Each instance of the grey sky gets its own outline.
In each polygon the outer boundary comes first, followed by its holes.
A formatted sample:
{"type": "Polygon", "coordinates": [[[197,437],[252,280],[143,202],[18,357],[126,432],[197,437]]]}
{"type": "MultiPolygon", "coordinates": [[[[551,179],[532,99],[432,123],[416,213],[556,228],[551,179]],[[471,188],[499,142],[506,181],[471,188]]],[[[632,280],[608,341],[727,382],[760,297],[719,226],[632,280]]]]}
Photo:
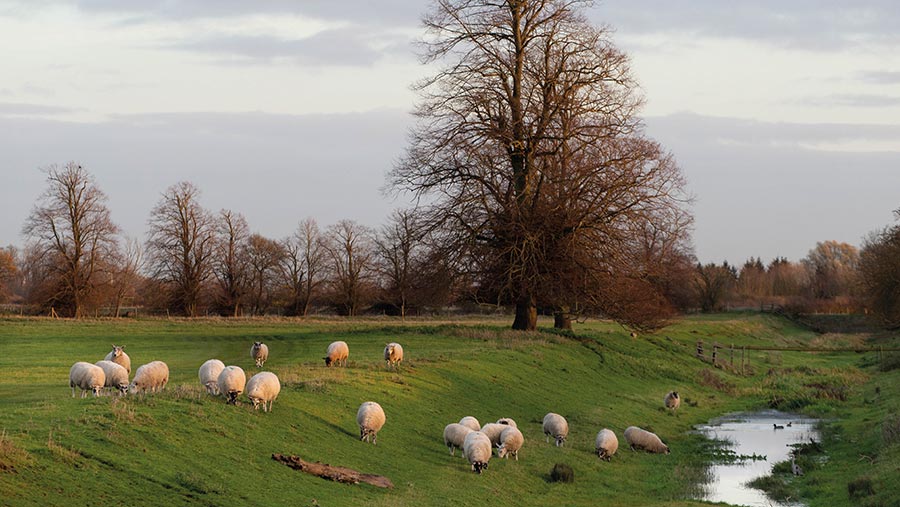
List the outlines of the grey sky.
{"type": "MultiPolygon", "coordinates": [[[[199,185],[205,206],[215,210],[226,207],[245,214],[253,230],[278,239],[291,233],[299,220],[310,215],[324,226],[346,217],[374,226],[405,201],[383,197],[384,174],[402,153],[415,97],[408,85],[430,72],[417,61],[412,43],[427,2],[411,0],[353,1],[91,1],[0,1],[0,47],[6,48],[0,81],[0,167],[6,183],[0,187],[0,244],[23,244],[20,227],[45,183],[38,168],[75,159],[90,170],[109,197],[113,216],[129,235],[143,237],[147,215],[165,188],[183,179],[199,185]]],[[[818,241],[832,239],[858,244],[865,233],[890,223],[900,200],[900,11],[893,1],[826,1],[606,0],[588,11],[590,19],[612,25],[616,42],[632,56],[633,68],[647,98],[645,113],[648,131],[676,154],[695,197],[695,244],[699,260],[741,262],[749,256],[801,258],[818,241]]]]}

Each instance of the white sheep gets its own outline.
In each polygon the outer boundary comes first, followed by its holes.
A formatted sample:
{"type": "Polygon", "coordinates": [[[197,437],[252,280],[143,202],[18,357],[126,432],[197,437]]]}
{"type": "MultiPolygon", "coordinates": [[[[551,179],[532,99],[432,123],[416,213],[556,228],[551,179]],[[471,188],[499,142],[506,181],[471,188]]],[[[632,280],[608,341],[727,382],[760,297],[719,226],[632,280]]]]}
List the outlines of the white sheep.
{"type": "Polygon", "coordinates": [[[497,458],[506,458],[511,454],[518,462],[518,452],[524,444],[524,437],[520,430],[515,427],[509,426],[500,434],[500,444],[497,445],[498,449],[497,458]]]}
{"type": "Polygon", "coordinates": [[[458,423],[462,425],[468,427],[474,431],[481,431],[481,426],[479,422],[475,417],[471,416],[464,416],[458,423]]]}
{"type": "Polygon", "coordinates": [[[399,363],[403,361],[403,349],[401,345],[395,342],[387,344],[384,349],[384,358],[387,367],[395,367],[399,366],[399,363]]]}
{"type": "Polygon", "coordinates": [[[264,364],[268,357],[268,353],[269,353],[267,345],[261,342],[257,341],[251,346],[250,353],[251,356],[255,361],[256,366],[261,368],[264,364]]]}
{"type": "Polygon", "coordinates": [[[501,435],[502,431],[512,426],[496,423],[488,423],[482,427],[480,431],[486,435],[489,439],[492,446],[497,446],[500,442],[500,437],[501,435]]]}
{"type": "Polygon", "coordinates": [[[236,404],[238,396],[244,391],[246,380],[246,376],[244,370],[238,366],[230,365],[224,368],[220,373],[217,379],[218,390],[220,394],[226,396],[226,404],[236,404]]]}
{"type": "Polygon", "coordinates": [[[206,389],[209,395],[219,395],[218,382],[218,378],[220,374],[225,367],[224,363],[220,360],[216,359],[210,359],[203,363],[200,368],[198,374],[200,382],[206,389]]]}
{"type": "Polygon", "coordinates": [[[670,409],[674,412],[680,405],[680,397],[676,391],[671,391],[665,395],[664,400],[664,406],[668,409],[670,409]]]}
{"type": "Polygon", "coordinates": [[[360,439],[368,442],[371,437],[371,444],[376,444],[377,434],[383,426],[386,420],[385,412],[377,402],[368,401],[361,404],[357,413],[357,422],[360,429],[360,439]]]}
{"type": "Polygon", "coordinates": [[[552,412],[545,415],[543,419],[543,432],[547,437],[547,441],[548,443],[551,436],[555,439],[555,445],[559,447],[564,445],[566,439],[569,431],[569,427],[567,421],[563,416],[552,412]]]}
{"type": "Polygon", "coordinates": [[[275,374],[270,372],[260,372],[255,375],[247,382],[246,389],[246,395],[257,411],[261,402],[265,412],[271,411],[272,405],[280,392],[281,386],[279,380],[275,374]]]}
{"type": "Polygon", "coordinates": [[[479,431],[474,431],[466,435],[464,440],[463,451],[464,456],[471,465],[473,472],[480,474],[488,468],[488,463],[492,455],[492,446],[491,441],[488,436],[479,431]]]}
{"type": "Polygon", "coordinates": [[[458,448],[462,450],[466,436],[473,431],[471,428],[458,423],[451,423],[446,426],[443,433],[443,439],[446,446],[447,446],[451,456],[455,455],[455,450],[458,448]]]}
{"type": "Polygon", "coordinates": [[[653,433],[634,426],[630,426],[625,430],[624,434],[626,441],[633,450],[638,449],[642,449],[652,453],[656,453],[669,454],[669,449],[667,445],[663,443],[659,437],[653,433]]]}
{"type": "Polygon", "coordinates": [[[508,426],[517,427],[517,423],[511,418],[501,418],[496,421],[497,424],[507,425],[508,426]]]}
{"type": "Polygon", "coordinates": [[[112,350],[105,356],[104,360],[111,361],[124,367],[130,376],[131,371],[131,364],[130,357],[124,351],[125,345],[117,346],[113,343],[112,350]]]}
{"type": "Polygon", "coordinates": [[[75,387],[81,388],[81,398],[86,397],[87,391],[92,391],[94,397],[99,396],[105,384],[105,375],[103,369],[98,366],[83,361],[77,362],[70,368],[69,383],[72,390],[72,397],[75,397],[75,387]]]}
{"type": "Polygon", "coordinates": [[[612,455],[616,453],[619,445],[617,436],[615,434],[611,429],[603,428],[597,435],[595,442],[595,449],[599,458],[610,461],[612,455]]]}
{"type": "Polygon", "coordinates": [[[349,348],[345,341],[337,341],[330,344],[327,349],[326,354],[324,358],[326,367],[334,364],[346,366],[346,364],[349,354],[349,348]]]}
{"type": "Polygon", "coordinates": [[[166,363],[157,360],[143,365],[138,368],[132,381],[128,388],[130,392],[135,393],[142,391],[158,392],[164,389],[169,379],[169,369],[166,363]]]}
{"type": "Polygon", "coordinates": [[[129,378],[127,370],[121,365],[111,361],[105,360],[101,360],[94,364],[103,370],[105,375],[105,387],[111,387],[115,389],[118,389],[121,396],[127,394],[129,382],[129,378]]]}

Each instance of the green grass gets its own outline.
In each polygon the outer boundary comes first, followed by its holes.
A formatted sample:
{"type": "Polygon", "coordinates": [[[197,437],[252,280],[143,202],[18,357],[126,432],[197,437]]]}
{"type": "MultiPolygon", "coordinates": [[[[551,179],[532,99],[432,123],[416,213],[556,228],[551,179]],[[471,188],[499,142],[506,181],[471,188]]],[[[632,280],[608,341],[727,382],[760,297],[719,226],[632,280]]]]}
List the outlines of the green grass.
{"type": "MultiPolygon", "coordinates": [[[[865,501],[881,501],[899,492],[889,478],[900,460],[898,445],[882,446],[882,422],[898,410],[898,370],[880,372],[876,360],[863,355],[782,353],[775,362],[766,351],[748,353],[750,375],[713,367],[692,357],[697,340],[740,345],[796,346],[824,339],[785,320],[751,313],[686,318],[656,333],[631,338],[623,328],[603,321],[577,325],[573,337],[551,332],[513,333],[502,320],[418,321],[372,320],[103,320],[79,322],[13,318],[0,321],[0,497],[3,505],[81,505],[110,502],[123,505],[350,505],[558,505],[689,506],[705,504],[690,500],[714,452],[691,428],[725,412],[773,406],[829,417],[828,463],[795,482],[812,505],[852,505],[846,485],[864,475],[874,488],[865,501]],[[101,360],[113,343],[126,345],[134,367],[158,358],[170,365],[171,377],[167,390],[159,395],[73,399],[66,380],[72,362],[101,360]],[[265,369],[277,373],[284,386],[272,413],[255,412],[246,403],[235,408],[205,394],[196,377],[200,363],[214,357],[256,372],[248,351],[254,341],[266,341],[271,351],[265,369]],[[494,459],[482,477],[471,473],[461,457],[450,457],[441,440],[443,426],[471,414],[484,423],[503,417],[515,418],[526,439],[518,462],[494,459]],[[271,453],[284,453],[387,476],[396,484],[393,490],[333,483],[289,469],[271,460],[271,453]],[[358,441],[356,408],[367,399],[381,403],[388,418],[375,446],[358,441]],[[669,456],[630,452],[621,433],[630,424],[655,430],[673,449],[669,456]],[[571,430],[564,449],[545,442],[539,421],[550,410],[567,416],[571,430]],[[609,464],[593,455],[593,436],[605,426],[619,434],[621,449],[609,464]],[[325,368],[321,359],[328,342],[345,339],[351,348],[349,368],[325,368]],[[399,341],[407,357],[399,372],[385,370],[381,355],[385,342],[399,341]],[[576,477],[572,484],[548,482],[554,463],[570,464],[576,477]],[[674,388],[684,399],[677,415],[661,409],[663,395],[674,388]],[[875,453],[871,461],[858,461],[862,451],[875,453]]],[[[833,340],[864,340],[854,334],[833,340]]]]}

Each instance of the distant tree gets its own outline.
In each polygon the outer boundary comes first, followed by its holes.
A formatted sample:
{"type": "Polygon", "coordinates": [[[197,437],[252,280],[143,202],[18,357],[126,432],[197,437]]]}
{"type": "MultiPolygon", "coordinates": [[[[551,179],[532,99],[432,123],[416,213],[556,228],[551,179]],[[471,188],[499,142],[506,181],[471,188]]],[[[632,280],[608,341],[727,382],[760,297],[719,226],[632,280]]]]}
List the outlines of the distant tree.
{"type": "Polygon", "coordinates": [[[249,227],[245,219],[241,214],[222,209],[219,214],[216,226],[218,239],[216,243],[216,252],[213,262],[213,269],[217,283],[216,299],[217,305],[229,315],[236,317],[241,315],[244,302],[248,290],[249,278],[247,252],[247,243],[249,236],[249,227]]]}
{"type": "Polygon", "coordinates": [[[99,188],[90,174],[76,162],[69,162],[63,167],[51,166],[44,170],[47,176],[48,187],[39,199],[25,223],[23,233],[33,240],[45,261],[49,262],[50,275],[56,283],[56,289],[50,299],[42,304],[55,307],[63,314],[77,318],[86,314],[86,303],[92,299],[100,288],[100,269],[115,249],[118,228],[111,220],[109,210],[106,205],[107,197],[99,188]]]}
{"type": "Polygon", "coordinates": [[[154,278],[168,286],[170,291],[170,310],[189,316],[197,316],[205,285],[212,273],[212,260],[215,249],[215,221],[212,215],[199,204],[200,190],[190,182],[180,182],[168,188],[151,212],[149,223],[149,237],[146,245],[149,267],[154,278]]]}
{"type": "Polygon", "coordinates": [[[384,225],[375,240],[378,255],[376,267],[385,283],[384,289],[389,301],[399,309],[401,318],[406,316],[408,306],[415,289],[416,274],[421,270],[421,254],[424,248],[423,238],[424,232],[418,222],[414,210],[397,210],[390,216],[388,224],[384,225]]]}
{"type": "Polygon", "coordinates": [[[15,247],[9,246],[5,248],[0,248],[0,303],[4,303],[10,300],[14,293],[12,286],[19,275],[19,270],[16,264],[17,253],[15,247]]]}
{"type": "Polygon", "coordinates": [[[859,260],[859,253],[856,247],[848,244],[835,241],[818,242],[815,248],[811,250],[803,262],[809,274],[812,296],[818,299],[826,299],[849,295],[855,283],[859,260]]]}
{"type": "Polygon", "coordinates": [[[804,289],[808,284],[808,277],[805,268],[800,264],[791,262],[782,257],[773,259],[767,267],[767,275],[769,279],[773,296],[782,298],[797,297],[801,295],[804,289]]]}
{"type": "Polygon", "coordinates": [[[281,243],[257,234],[252,234],[248,239],[246,251],[250,277],[249,284],[251,289],[248,295],[253,315],[263,315],[268,312],[275,292],[278,278],[279,270],[284,258],[284,251],[281,243]]]}
{"type": "Polygon", "coordinates": [[[127,238],[123,246],[117,250],[112,259],[112,265],[109,271],[111,279],[110,284],[115,317],[119,317],[123,302],[128,298],[135,299],[137,295],[138,289],[143,280],[141,273],[144,261],[142,248],[139,241],[134,238],[127,238]]]}
{"type": "Polygon", "coordinates": [[[710,263],[705,265],[697,264],[694,285],[697,292],[701,307],[702,312],[711,312],[720,309],[722,303],[726,298],[734,286],[736,279],[735,269],[724,262],[721,266],[714,263],[710,263]]]}
{"type": "Polygon", "coordinates": [[[324,246],[330,260],[330,272],[329,283],[334,303],[341,313],[351,316],[357,315],[364,304],[370,300],[374,291],[373,272],[375,253],[375,246],[372,238],[373,234],[369,229],[351,220],[343,220],[328,228],[327,236],[324,246]]]}
{"type": "Polygon", "coordinates": [[[760,259],[751,257],[744,264],[741,268],[738,277],[736,289],[739,294],[747,301],[760,302],[771,293],[769,278],[765,267],[760,259]]]}
{"type": "Polygon", "coordinates": [[[299,223],[298,228],[292,236],[283,241],[284,254],[281,265],[282,278],[286,288],[287,314],[307,316],[312,301],[324,280],[323,276],[325,267],[325,253],[322,235],[315,220],[311,218],[307,218],[299,223]]]}
{"type": "MultiPolygon", "coordinates": [[[[865,240],[860,255],[859,268],[862,289],[868,305],[887,327],[893,329],[900,329],[900,225],[894,225],[872,234],[865,240]]],[[[900,220],[900,210],[896,210],[895,214],[900,220]]]]}

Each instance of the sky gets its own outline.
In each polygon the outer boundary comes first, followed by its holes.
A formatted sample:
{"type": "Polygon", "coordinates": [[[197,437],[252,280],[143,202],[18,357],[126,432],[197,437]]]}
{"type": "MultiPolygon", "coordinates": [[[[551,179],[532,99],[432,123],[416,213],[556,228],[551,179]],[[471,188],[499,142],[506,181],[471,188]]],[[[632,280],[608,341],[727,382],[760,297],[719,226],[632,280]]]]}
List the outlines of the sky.
{"type": "MultiPolygon", "coordinates": [[[[245,215],[253,231],[276,239],[290,235],[304,217],[314,217],[322,227],[347,218],[376,228],[409,198],[385,192],[385,176],[404,152],[417,96],[409,86],[435,70],[419,63],[414,42],[423,32],[419,20],[430,4],[424,0],[270,0],[181,0],[0,0],[0,244],[24,245],[21,226],[47,183],[42,168],[75,160],[88,170],[107,196],[113,218],[128,236],[144,239],[149,213],[167,187],[187,179],[202,189],[201,203],[210,210],[231,209],[245,215]]],[[[647,103],[642,112],[647,132],[672,152],[687,177],[695,223],[693,241],[699,261],[741,263],[749,257],[801,259],[820,241],[835,240],[859,245],[868,233],[894,223],[893,210],[900,208],[900,29],[900,7],[892,0],[737,0],[605,0],[585,10],[591,21],[611,27],[615,43],[628,54],[647,103]]]]}

